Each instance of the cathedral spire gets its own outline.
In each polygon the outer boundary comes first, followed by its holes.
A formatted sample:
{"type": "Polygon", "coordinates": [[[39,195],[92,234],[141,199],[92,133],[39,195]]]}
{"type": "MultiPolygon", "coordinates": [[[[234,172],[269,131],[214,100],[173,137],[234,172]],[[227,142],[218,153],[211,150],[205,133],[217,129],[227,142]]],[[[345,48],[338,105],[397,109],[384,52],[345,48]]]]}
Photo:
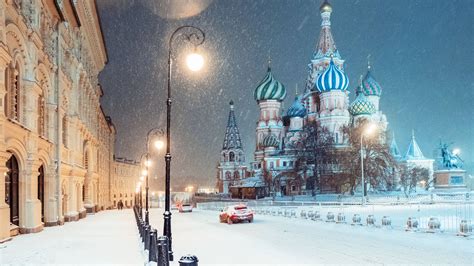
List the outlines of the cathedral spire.
{"type": "Polygon", "coordinates": [[[234,102],[230,100],[229,106],[230,104],[230,109],[229,113],[227,126],[222,150],[239,149],[243,150],[240,136],[235,117],[234,112],[234,102]]]}
{"type": "Polygon", "coordinates": [[[334,53],[337,49],[332,34],[330,27],[331,25],[330,17],[332,12],[332,8],[330,4],[325,0],[321,6],[320,10],[322,21],[321,26],[322,28],[320,33],[319,40],[316,51],[325,55],[329,52],[330,53],[334,53]]]}
{"type": "Polygon", "coordinates": [[[411,141],[408,148],[406,155],[405,154],[405,159],[408,160],[424,159],[425,158],[415,139],[414,129],[413,131],[412,129],[412,136],[411,141]]]}

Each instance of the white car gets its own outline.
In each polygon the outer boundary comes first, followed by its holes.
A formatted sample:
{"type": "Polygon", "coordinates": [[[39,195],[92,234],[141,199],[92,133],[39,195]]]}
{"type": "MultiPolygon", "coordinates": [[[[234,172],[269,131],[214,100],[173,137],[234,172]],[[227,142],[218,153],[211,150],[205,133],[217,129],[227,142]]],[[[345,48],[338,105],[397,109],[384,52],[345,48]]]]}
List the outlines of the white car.
{"type": "Polygon", "coordinates": [[[179,212],[183,213],[186,212],[192,212],[193,207],[192,206],[191,204],[187,203],[183,204],[178,207],[179,212]]]}

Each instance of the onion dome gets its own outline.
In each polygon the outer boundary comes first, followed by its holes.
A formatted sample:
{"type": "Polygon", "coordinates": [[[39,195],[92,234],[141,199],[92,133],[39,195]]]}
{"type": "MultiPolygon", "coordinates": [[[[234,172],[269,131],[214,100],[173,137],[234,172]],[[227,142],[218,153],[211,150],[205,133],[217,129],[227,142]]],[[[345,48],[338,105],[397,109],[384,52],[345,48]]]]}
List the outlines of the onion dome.
{"type": "Polygon", "coordinates": [[[375,113],[376,111],[375,107],[367,98],[363,93],[360,93],[351,105],[350,104],[349,110],[350,114],[354,116],[363,115],[371,115],[375,113]]]}
{"type": "Polygon", "coordinates": [[[274,100],[283,101],[286,96],[286,90],[283,84],[276,80],[273,76],[270,67],[268,67],[268,71],[265,77],[259,84],[255,90],[254,97],[256,101],[269,100],[274,100]]]}
{"type": "Polygon", "coordinates": [[[326,12],[332,12],[332,6],[327,2],[329,1],[325,0],[320,7],[320,11],[321,13],[326,12]]]}
{"type": "Polygon", "coordinates": [[[330,64],[323,73],[318,76],[316,83],[316,87],[319,92],[326,92],[334,90],[339,90],[343,91],[347,89],[349,84],[349,80],[346,74],[335,65],[331,58],[330,64]]]}
{"type": "Polygon", "coordinates": [[[271,133],[267,134],[269,135],[266,135],[262,142],[263,147],[267,148],[268,147],[275,147],[275,148],[279,146],[279,141],[275,135],[271,133]]]}
{"type": "Polygon", "coordinates": [[[306,109],[302,103],[299,97],[296,97],[293,103],[290,107],[287,112],[287,116],[291,118],[294,117],[304,117],[306,114],[306,109]]]}
{"type": "Polygon", "coordinates": [[[365,95],[370,96],[368,95],[376,96],[380,96],[382,91],[382,87],[380,85],[374,78],[371,74],[370,70],[370,66],[369,68],[366,75],[362,81],[362,91],[363,91],[365,95]]]}

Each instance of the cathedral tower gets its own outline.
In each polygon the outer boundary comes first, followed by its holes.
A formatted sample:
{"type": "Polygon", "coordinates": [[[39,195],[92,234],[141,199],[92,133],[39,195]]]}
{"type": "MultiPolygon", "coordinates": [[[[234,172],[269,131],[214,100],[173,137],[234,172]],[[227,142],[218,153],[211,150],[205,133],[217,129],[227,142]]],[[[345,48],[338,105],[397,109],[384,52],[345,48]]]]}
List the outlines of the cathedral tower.
{"type": "Polygon", "coordinates": [[[230,103],[230,108],[224,141],[221,153],[220,161],[218,167],[218,177],[217,186],[220,193],[229,193],[229,187],[235,182],[245,177],[246,170],[244,153],[240,136],[234,113],[234,104],[232,100],[230,103]]]}
{"type": "MultiPolygon", "coordinates": [[[[256,139],[255,160],[258,161],[263,159],[265,150],[264,140],[267,136],[272,135],[271,141],[265,144],[271,144],[272,148],[279,149],[283,135],[283,123],[280,110],[282,102],[286,96],[286,90],[283,84],[276,80],[273,76],[270,65],[269,64],[266,77],[259,83],[254,92],[254,97],[258,104],[260,109],[260,115],[257,122],[256,133],[256,139]],[[275,143],[275,138],[279,143],[275,143]]],[[[270,137],[266,139],[270,141],[270,137]]]]}

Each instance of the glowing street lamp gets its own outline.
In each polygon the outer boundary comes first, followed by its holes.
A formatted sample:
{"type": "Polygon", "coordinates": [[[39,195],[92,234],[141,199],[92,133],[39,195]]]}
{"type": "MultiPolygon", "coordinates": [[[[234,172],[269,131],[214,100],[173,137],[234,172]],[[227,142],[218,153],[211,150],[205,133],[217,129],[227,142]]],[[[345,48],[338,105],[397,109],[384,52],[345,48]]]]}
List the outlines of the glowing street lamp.
{"type": "Polygon", "coordinates": [[[456,156],[460,154],[461,152],[459,148],[455,148],[452,152],[454,156],[455,155],[456,156]]]}
{"type": "Polygon", "coordinates": [[[186,59],[186,63],[188,67],[190,70],[195,72],[201,70],[204,64],[204,59],[202,55],[196,53],[192,53],[188,55],[186,59]]]}
{"type": "Polygon", "coordinates": [[[364,175],[364,165],[363,156],[364,158],[363,149],[363,136],[372,134],[375,130],[376,129],[376,125],[374,124],[369,124],[361,133],[360,140],[361,143],[360,147],[361,167],[361,172],[362,192],[362,206],[365,206],[366,189],[364,175]]]}
{"type": "Polygon", "coordinates": [[[159,150],[163,149],[164,145],[165,145],[163,141],[159,140],[156,140],[154,144],[157,149],[159,150]]]}
{"type": "MultiPolygon", "coordinates": [[[[167,87],[167,98],[166,102],[167,108],[166,138],[165,173],[165,203],[164,222],[163,233],[168,239],[169,255],[170,261],[173,261],[172,241],[171,230],[170,194],[171,193],[170,180],[170,173],[171,159],[170,144],[171,102],[171,75],[173,60],[172,52],[173,50],[172,44],[175,37],[183,36],[185,40],[193,44],[195,49],[205,41],[205,34],[201,29],[194,26],[185,25],[177,28],[172,34],[169,40],[168,47],[168,64],[167,87]]],[[[193,72],[201,69],[204,63],[204,59],[195,53],[193,53],[187,57],[187,65],[193,72]]]]}

